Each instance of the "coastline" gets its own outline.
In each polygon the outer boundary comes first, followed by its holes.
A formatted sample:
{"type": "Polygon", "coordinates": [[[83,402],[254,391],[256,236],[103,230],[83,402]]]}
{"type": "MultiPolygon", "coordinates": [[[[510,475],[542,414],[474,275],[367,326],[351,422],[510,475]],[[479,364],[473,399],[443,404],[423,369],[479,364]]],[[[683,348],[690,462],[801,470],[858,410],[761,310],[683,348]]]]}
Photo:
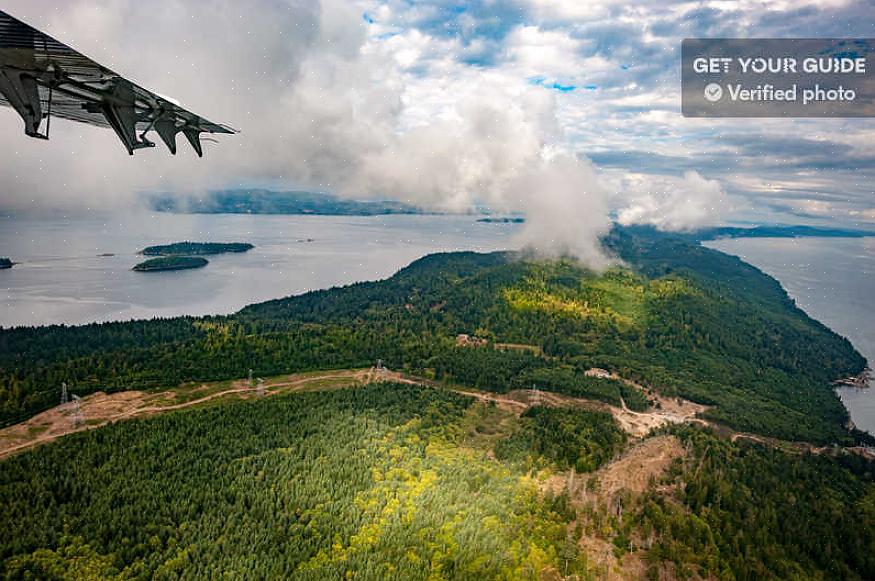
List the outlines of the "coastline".
{"type": "Polygon", "coordinates": [[[875,267],[875,237],[858,238],[809,238],[789,239],[761,238],[729,239],[703,242],[702,246],[734,256],[756,267],[776,279],[799,308],[835,332],[847,338],[856,350],[866,358],[869,366],[856,374],[837,379],[831,384],[857,429],[875,435],[875,390],[871,390],[875,357],[875,318],[871,314],[871,296],[875,295],[875,280],[869,275],[875,267]]]}
{"type": "Polygon", "coordinates": [[[872,370],[867,367],[858,374],[834,381],[835,385],[842,387],[850,387],[858,389],[867,389],[871,387],[872,375],[872,370]]]}

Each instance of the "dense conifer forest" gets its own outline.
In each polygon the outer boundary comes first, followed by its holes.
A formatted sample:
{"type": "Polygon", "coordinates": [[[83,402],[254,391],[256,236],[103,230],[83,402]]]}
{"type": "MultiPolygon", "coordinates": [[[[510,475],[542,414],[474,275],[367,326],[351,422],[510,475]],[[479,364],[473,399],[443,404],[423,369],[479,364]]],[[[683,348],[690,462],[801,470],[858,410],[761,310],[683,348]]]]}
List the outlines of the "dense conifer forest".
{"type": "Polygon", "coordinates": [[[647,401],[618,383],[583,377],[581,371],[598,366],[674,395],[712,406],[706,417],[734,428],[790,440],[849,444],[864,436],[845,429],[848,416],[830,383],[863,370],[866,361],[848,342],[797,309],[776,281],[737,259],[676,238],[631,236],[617,230],[605,243],[618,258],[617,266],[599,274],[588,271],[570,260],[540,261],[509,253],[432,255],[417,261],[391,278],[266,302],[226,317],[180,318],[101,324],[0,330],[0,421],[8,425],[56,403],[60,382],[67,382],[74,393],[167,387],[183,382],[240,378],[251,368],[263,376],[306,370],[366,366],[381,358],[391,367],[492,391],[532,386],[618,404],[621,397],[633,410],[646,407],[647,401]],[[484,347],[456,346],[456,335],[465,333],[485,340],[484,347]],[[496,348],[503,344],[522,345],[524,349],[496,348]]]}
{"type": "MultiPolygon", "coordinates": [[[[354,571],[356,578],[520,578],[558,564],[559,550],[564,547],[570,512],[564,499],[543,500],[535,482],[518,467],[488,461],[485,450],[457,446],[471,401],[451,393],[391,384],[364,388],[281,397],[124,423],[71,437],[61,445],[45,447],[0,463],[0,502],[5,521],[0,533],[0,553],[7,578],[62,578],[267,578],[338,579],[354,571]]],[[[565,547],[566,571],[584,570],[579,552],[565,547]]],[[[583,437],[579,440],[599,450],[600,442],[583,437]]]]}
{"type": "Polygon", "coordinates": [[[236,242],[232,243],[194,242],[186,241],[162,245],[149,246],[143,249],[140,253],[146,256],[190,256],[211,255],[227,253],[239,253],[246,252],[254,248],[253,244],[236,242]]]}
{"type": "Polygon", "coordinates": [[[250,367],[261,377],[306,370],[368,367],[380,358],[388,367],[424,377],[431,386],[385,383],[208,404],[86,430],[0,460],[0,570],[6,579],[391,579],[599,579],[604,578],[875,579],[875,464],[844,447],[872,441],[867,434],[846,428],[847,414],[833,390],[832,381],[862,371],[866,362],[846,341],[796,308],[777,282],[739,260],[678,239],[615,232],[605,242],[618,258],[616,266],[596,274],[569,260],[544,261],[517,254],[448,253],[422,258],[388,279],[252,305],[233,316],[0,330],[0,418],[8,425],[56,404],[61,381],[77,396],[102,391],[168,389],[184,383],[242,378],[250,367]],[[643,411],[655,406],[652,396],[681,397],[709,406],[702,416],[720,429],[680,424],[642,440],[629,437],[608,413],[578,406],[516,404],[510,408],[456,393],[470,389],[495,396],[530,388],[643,411]],[[763,435],[760,442],[726,437],[729,428],[763,435]],[[649,476],[635,476],[654,454],[665,459],[649,476]]]}
{"type": "Polygon", "coordinates": [[[738,579],[867,579],[875,575],[875,488],[872,463],[853,455],[815,456],[783,452],[759,444],[730,442],[696,427],[670,429],[686,451],[642,494],[599,495],[598,471],[632,446],[607,413],[533,406],[520,417],[445,390],[386,383],[341,390],[293,394],[171,413],[79,433],[0,462],[0,569],[6,579],[186,579],[190,578],[281,579],[599,579],[616,570],[587,555],[583,538],[604,544],[618,563],[638,563],[633,576],[738,579]]]}

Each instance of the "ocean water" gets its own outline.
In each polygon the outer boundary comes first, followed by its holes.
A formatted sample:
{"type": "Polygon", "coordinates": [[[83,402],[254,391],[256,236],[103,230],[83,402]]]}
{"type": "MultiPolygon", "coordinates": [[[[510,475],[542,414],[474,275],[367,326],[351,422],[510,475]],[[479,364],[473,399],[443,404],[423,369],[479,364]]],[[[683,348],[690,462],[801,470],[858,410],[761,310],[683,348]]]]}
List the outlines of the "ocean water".
{"type": "Polygon", "coordinates": [[[509,248],[518,225],[477,223],[474,216],[415,216],[405,215],[370,217],[239,215],[181,215],[162,213],[148,213],[132,215],[61,218],[0,217],[0,254],[20,263],[10,270],[0,270],[0,326],[67,324],[183,315],[228,314],[249,304],[318,289],[387,277],[416,259],[433,252],[460,250],[488,251],[509,248]],[[130,270],[144,258],[136,253],[146,246],[186,240],[252,243],[257,247],[246,253],[209,256],[210,264],[201,270],[144,273],[130,270]]]}
{"type": "MultiPolygon", "coordinates": [[[[840,334],[848,338],[868,360],[871,367],[875,368],[875,237],[855,239],[821,238],[776,239],[734,239],[709,242],[708,246],[739,257],[776,278],[796,301],[799,307],[840,334]]],[[[875,386],[866,389],[840,388],[839,393],[857,427],[875,435],[875,386]]]]}

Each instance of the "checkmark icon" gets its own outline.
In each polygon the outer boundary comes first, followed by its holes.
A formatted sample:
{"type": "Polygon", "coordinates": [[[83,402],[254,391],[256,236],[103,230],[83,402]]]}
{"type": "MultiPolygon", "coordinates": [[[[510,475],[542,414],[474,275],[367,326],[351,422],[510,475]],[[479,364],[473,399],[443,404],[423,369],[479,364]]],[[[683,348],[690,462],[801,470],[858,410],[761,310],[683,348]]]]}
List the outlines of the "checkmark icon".
{"type": "Polygon", "coordinates": [[[718,101],[722,98],[723,94],[723,88],[719,84],[715,83],[710,83],[705,87],[704,92],[704,96],[706,100],[713,103],[718,101]]]}

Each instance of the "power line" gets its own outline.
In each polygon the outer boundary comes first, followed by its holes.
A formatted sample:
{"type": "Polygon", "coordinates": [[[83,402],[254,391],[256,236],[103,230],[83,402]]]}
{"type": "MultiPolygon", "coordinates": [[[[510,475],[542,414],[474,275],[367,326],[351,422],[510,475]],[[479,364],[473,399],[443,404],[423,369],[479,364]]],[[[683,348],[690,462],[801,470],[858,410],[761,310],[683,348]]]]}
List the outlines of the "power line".
{"type": "Polygon", "coordinates": [[[74,402],[73,415],[73,423],[74,427],[78,427],[83,425],[84,421],[81,406],[81,398],[74,394],[72,394],[73,404],[74,402]]]}

